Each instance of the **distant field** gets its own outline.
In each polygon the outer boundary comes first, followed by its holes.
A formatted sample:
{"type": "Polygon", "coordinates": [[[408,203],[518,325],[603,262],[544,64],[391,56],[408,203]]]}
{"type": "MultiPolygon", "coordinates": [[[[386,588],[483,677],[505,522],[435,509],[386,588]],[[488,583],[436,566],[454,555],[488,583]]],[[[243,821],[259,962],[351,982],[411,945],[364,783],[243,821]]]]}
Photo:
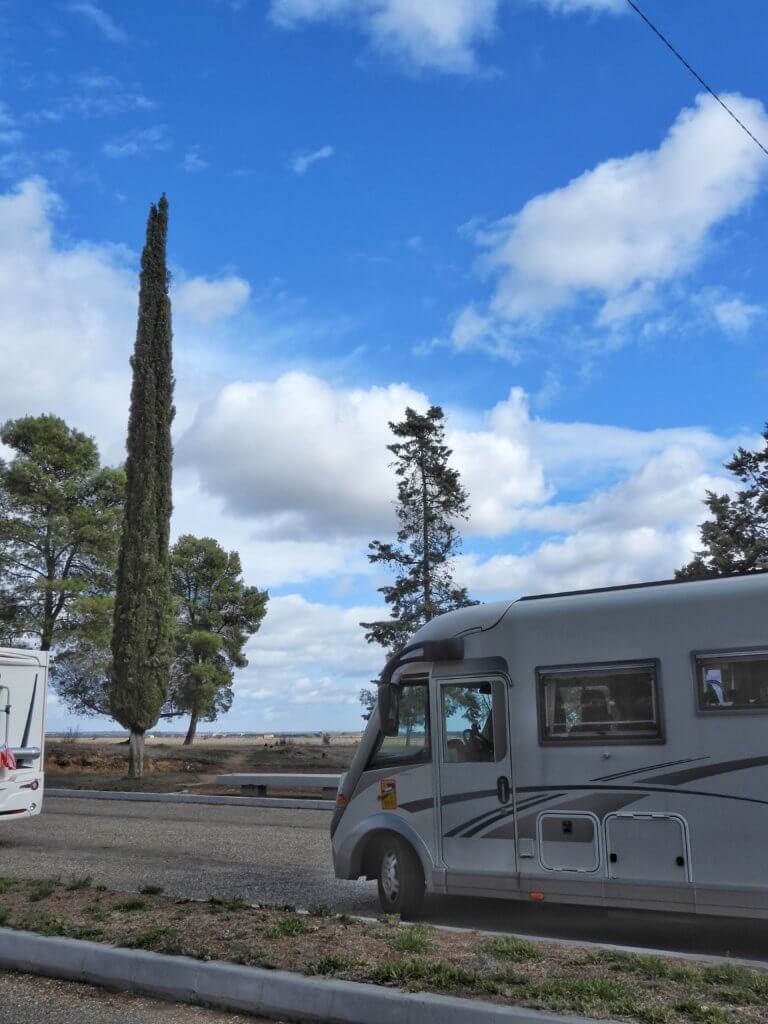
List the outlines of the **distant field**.
{"type": "Polygon", "coordinates": [[[360,733],[332,734],[325,743],[320,735],[309,734],[286,737],[269,734],[253,736],[220,736],[198,739],[192,746],[184,747],[182,737],[163,736],[147,739],[145,775],[141,781],[127,780],[127,743],[120,735],[70,738],[47,737],[45,764],[47,785],[53,787],[172,792],[240,793],[217,785],[215,776],[224,773],[275,771],[304,772],[343,772],[349,765],[360,738],[360,733]]]}

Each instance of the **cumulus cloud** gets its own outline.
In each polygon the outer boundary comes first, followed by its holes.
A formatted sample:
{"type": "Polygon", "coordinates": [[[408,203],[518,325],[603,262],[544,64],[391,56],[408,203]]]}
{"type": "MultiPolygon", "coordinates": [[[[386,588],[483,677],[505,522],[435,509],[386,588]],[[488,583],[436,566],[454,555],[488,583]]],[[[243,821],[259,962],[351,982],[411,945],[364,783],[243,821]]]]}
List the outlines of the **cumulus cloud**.
{"type": "MultiPolygon", "coordinates": [[[[213,402],[204,407],[178,446],[179,458],[198,469],[203,489],[222,498],[228,512],[253,519],[266,537],[289,539],[346,535],[364,538],[393,531],[395,487],[387,445],[392,441],[387,422],[401,419],[407,405],[423,410],[429,405],[428,397],[404,385],[342,390],[315,376],[293,371],[273,381],[238,382],[227,385],[213,402]]],[[[543,471],[516,433],[499,433],[481,423],[451,426],[447,434],[456,462],[472,497],[471,531],[497,536],[509,527],[517,507],[546,497],[543,471]]]]}
{"type": "Polygon", "coordinates": [[[380,672],[385,656],[381,649],[366,642],[359,623],[383,616],[383,609],[377,606],[356,606],[343,608],[336,605],[310,601],[298,594],[271,597],[268,613],[260,630],[249,642],[246,651],[250,666],[238,676],[232,718],[255,712],[261,721],[286,722],[283,728],[290,728],[298,721],[305,725],[312,721],[316,728],[360,728],[359,690],[380,672]]]}
{"type": "Polygon", "coordinates": [[[749,302],[745,302],[737,296],[730,298],[721,296],[714,298],[711,304],[711,310],[716,322],[726,334],[737,335],[745,334],[751,331],[756,321],[765,315],[765,307],[749,302]]]}
{"type": "Polygon", "coordinates": [[[249,300],[251,292],[250,285],[241,277],[232,275],[213,279],[198,276],[183,280],[174,286],[172,296],[175,310],[188,317],[194,322],[204,326],[231,317],[240,312],[249,300]]]}
{"type": "MultiPolygon", "coordinates": [[[[740,211],[755,196],[768,175],[768,164],[749,138],[735,126],[711,96],[699,95],[694,106],[682,111],[659,148],[604,162],[558,189],[532,198],[519,212],[484,226],[472,226],[475,241],[483,249],[482,266],[496,281],[487,310],[473,310],[474,333],[467,337],[466,312],[456,321],[452,342],[456,348],[498,346],[498,336],[504,329],[517,328],[583,300],[601,302],[597,323],[610,326],[647,308],[658,287],[688,272],[704,255],[716,226],[740,211]]],[[[768,135],[768,116],[761,102],[734,94],[726,98],[737,114],[759,134],[768,135]]]]}
{"type": "Polygon", "coordinates": [[[312,164],[329,158],[334,155],[334,147],[330,145],[325,145],[314,151],[298,154],[291,160],[291,168],[296,175],[303,176],[312,164]]]}
{"type": "MultiPolygon", "coordinates": [[[[467,74],[478,71],[476,47],[492,38],[497,28],[497,17],[502,0],[359,0],[272,0],[270,11],[273,22],[283,28],[295,28],[307,23],[328,20],[353,23],[362,31],[378,51],[397,58],[407,66],[416,69],[431,69],[451,73],[467,74]]],[[[531,3],[545,6],[554,13],[568,14],[586,12],[621,12],[624,0],[527,0],[531,3]]]]}
{"type": "Polygon", "coordinates": [[[430,68],[448,72],[469,73],[476,69],[475,46],[490,37],[494,30],[499,0],[420,0],[419,4],[407,0],[273,0],[271,8],[272,20],[283,28],[297,27],[304,23],[330,19],[348,19],[359,26],[379,51],[395,56],[414,68],[430,68]]]}
{"type": "Polygon", "coordinates": [[[671,575],[673,570],[690,559],[691,551],[699,545],[697,524],[703,517],[702,497],[707,489],[725,490],[731,482],[713,472],[707,449],[673,444],[648,460],[637,473],[608,488],[600,488],[583,501],[553,504],[533,511],[521,519],[521,526],[550,535],[531,551],[521,554],[496,554],[484,559],[471,554],[458,559],[458,578],[478,597],[550,592],[649,580],[671,575]]]}

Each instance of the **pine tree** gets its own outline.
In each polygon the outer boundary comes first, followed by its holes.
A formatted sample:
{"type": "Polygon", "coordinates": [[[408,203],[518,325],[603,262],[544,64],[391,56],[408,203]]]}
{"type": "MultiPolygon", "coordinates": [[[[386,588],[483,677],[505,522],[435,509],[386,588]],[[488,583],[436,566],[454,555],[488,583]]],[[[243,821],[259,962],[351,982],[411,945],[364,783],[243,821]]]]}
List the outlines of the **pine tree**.
{"type": "Polygon", "coordinates": [[[130,732],[129,776],[140,777],[143,773],[145,732],[155,725],[168,692],[172,654],[172,609],[169,549],[169,533],[172,504],[171,485],[172,463],[171,426],[174,413],[173,396],[171,309],[166,255],[168,204],[165,195],[150,210],[141,267],[137,334],[132,364],[133,374],[127,444],[127,476],[126,503],[118,564],[112,647],[113,660],[110,703],[112,716],[130,732]]]}
{"type": "Polygon", "coordinates": [[[243,583],[240,557],[236,551],[227,552],[214,539],[183,535],[173,546],[171,552],[173,589],[177,604],[175,635],[176,656],[173,667],[170,711],[191,716],[184,746],[194,741],[199,720],[213,721],[232,706],[233,694],[232,685],[234,669],[248,667],[244,647],[250,636],[257,632],[266,613],[268,593],[243,583]]]}
{"type": "Polygon", "coordinates": [[[750,451],[740,447],[725,467],[745,485],[734,497],[708,492],[704,502],[713,517],[700,525],[700,534],[703,548],[695,554],[694,559],[675,573],[678,579],[705,578],[739,572],[748,572],[768,568],[768,425],[762,435],[764,442],[762,450],[750,451]]]}
{"type": "Polygon", "coordinates": [[[390,620],[362,623],[368,642],[378,643],[392,653],[401,649],[413,633],[438,614],[457,608],[477,603],[469,599],[466,589],[457,587],[453,579],[452,560],[460,549],[461,541],[456,522],[469,519],[468,496],[460,481],[459,472],[448,465],[452,452],[444,443],[444,413],[440,407],[432,406],[424,415],[407,407],[404,421],[388,424],[398,441],[386,447],[395,457],[392,465],[398,480],[397,516],[399,523],[396,544],[373,540],[369,546],[369,561],[392,567],[397,573],[394,585],[379,588],[392,612],[390,620]]]}
{"type": "Polygon", "coordinates": [[[9,420],[0,429],[0,439],[15,455],[9,463],[0,459],[0,641],[9,644],[30,644],[58,653],[71,643],[77,629],[78,616],[73,613],[77,603],[109,590],[114,572],[122,513],[125,481],[123,471],[101,466],[95,441],[51,414],[9,420]]]}

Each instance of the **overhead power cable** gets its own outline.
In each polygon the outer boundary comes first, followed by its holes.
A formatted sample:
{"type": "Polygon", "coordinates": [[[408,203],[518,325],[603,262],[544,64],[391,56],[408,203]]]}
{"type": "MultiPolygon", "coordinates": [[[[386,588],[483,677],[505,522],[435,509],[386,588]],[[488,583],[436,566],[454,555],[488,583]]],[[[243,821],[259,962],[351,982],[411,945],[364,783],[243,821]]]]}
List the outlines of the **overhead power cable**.
{"type": "Polygon", "coordinates": [[[736,123],[752,140],[767,157],[768,150],[718,94],[702,77],[647,16],[633,0],[625,0],[628,4],[685,67],[728,114],[736,123]]]}

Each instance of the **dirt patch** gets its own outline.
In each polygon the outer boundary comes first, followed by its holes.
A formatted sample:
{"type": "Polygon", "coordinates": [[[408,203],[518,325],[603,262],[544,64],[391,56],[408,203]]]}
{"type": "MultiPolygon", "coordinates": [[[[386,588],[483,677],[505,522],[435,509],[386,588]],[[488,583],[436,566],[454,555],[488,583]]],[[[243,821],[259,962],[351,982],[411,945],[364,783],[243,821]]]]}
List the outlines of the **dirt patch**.
{"type": "Polygon", "coordinates": [[[417,991],[425,990],[604,1019],[609,1017],[639,1024],[765,1024],[768,1020],[768,975],[731,964],[708,965],[666,958],[525,941],[513,937],[444,932],[424,925],[402,926],[392,918],[373,924],[330,914],[318,905],[305,915],[290,907],[252,907],[236,899],[213,896],[206,902],[174,901],[148,886],[140,894],[113,893],[84,879],[31,881],[0,879],[0,923],[6,926],[160,952],[381,984],[417,991]]]}

